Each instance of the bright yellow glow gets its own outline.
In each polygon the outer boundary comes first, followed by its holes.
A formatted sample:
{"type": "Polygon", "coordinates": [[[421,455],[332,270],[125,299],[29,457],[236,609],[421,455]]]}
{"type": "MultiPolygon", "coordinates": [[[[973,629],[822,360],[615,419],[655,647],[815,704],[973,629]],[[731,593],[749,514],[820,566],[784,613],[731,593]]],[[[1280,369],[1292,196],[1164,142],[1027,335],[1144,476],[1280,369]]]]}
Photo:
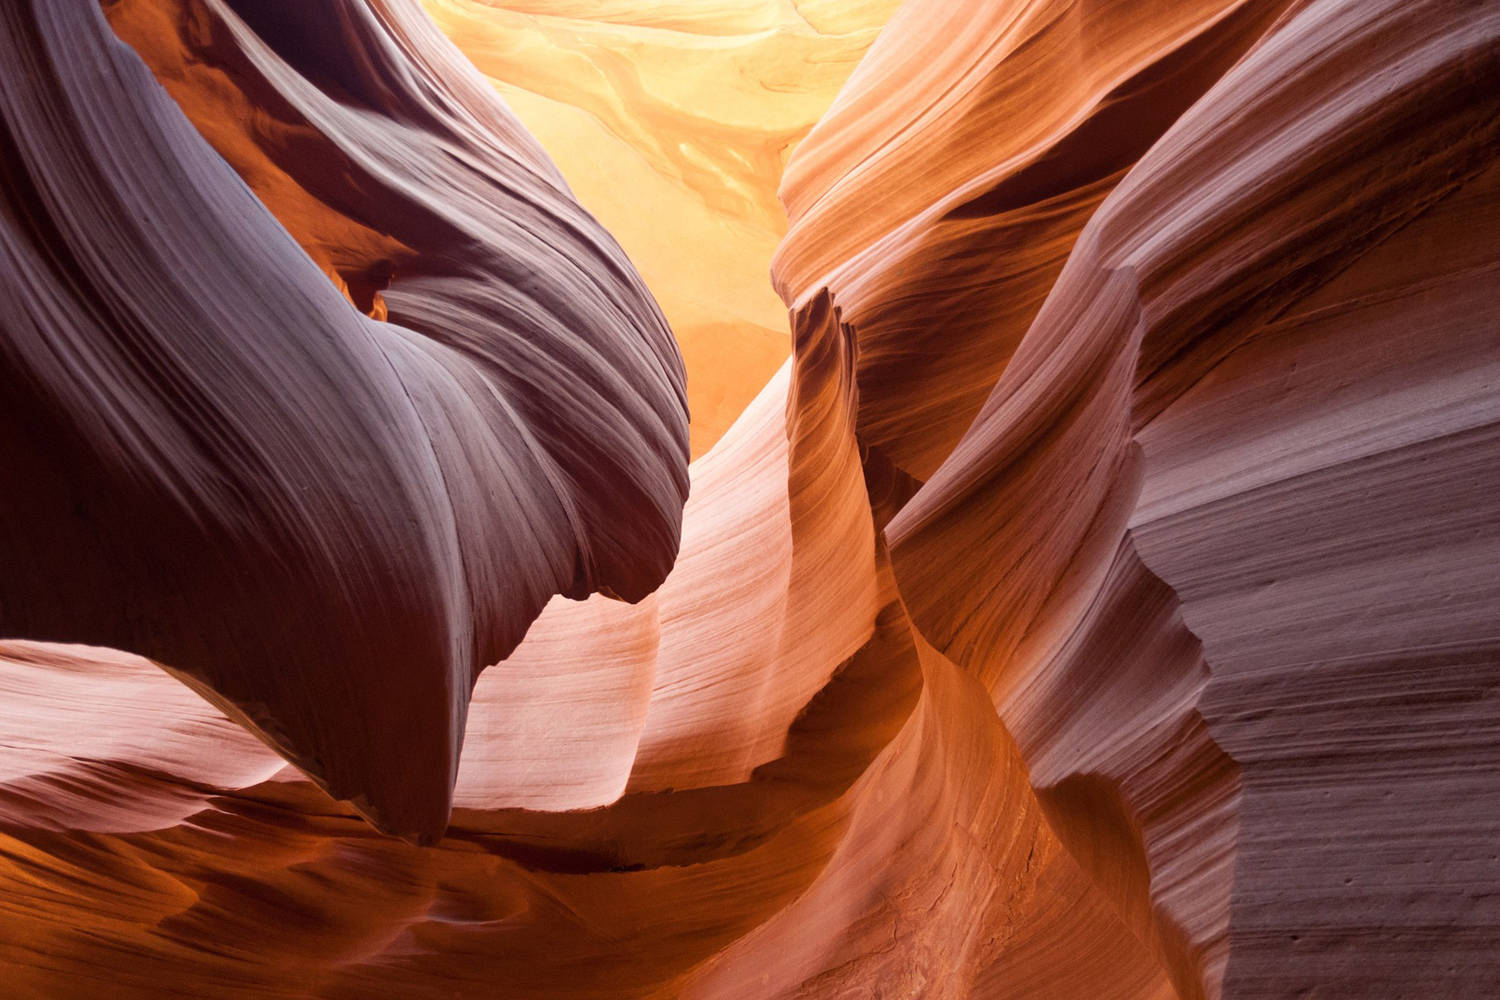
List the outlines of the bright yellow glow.
{"type": "Polygon", "coordinates": [[[710,448],[790,352],[785,308],[768,283],[769,260],[787,225],[776,192],[787,156],[826,108],[900,0],[808,0],[422,0],[431,17],[494,83],[523,122],[550,154],[580,200],[619,241],[661,305],[676,334],[687,365],[693,456],[710,448]]]}

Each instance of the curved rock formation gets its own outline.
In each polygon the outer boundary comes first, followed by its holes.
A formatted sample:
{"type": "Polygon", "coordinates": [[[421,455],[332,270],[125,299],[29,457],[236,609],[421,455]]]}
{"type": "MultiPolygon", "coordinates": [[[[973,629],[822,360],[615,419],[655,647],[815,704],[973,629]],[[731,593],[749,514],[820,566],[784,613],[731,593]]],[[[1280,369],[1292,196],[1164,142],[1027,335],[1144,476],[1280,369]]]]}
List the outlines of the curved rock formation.
{"type": "Polygon", "coordinates": [[[0,541],[4,634],[114,646],[142,653],[175,671],[389,831],[434,838],[446,823],[470,690],[480,667],[509,655],[552,594],[606,590],[639,601],[662,581],[676,553],[686,487],[686,427],[681,369],[666,325],[618,250],[579,208],[487,89],[413,9],[348,6],[317,15],[300,6],[242,5],[264,23],[247,24],[229,4],[143,6],[123,1],[111,11],[148,54],[178,50],[179,93],[264,198],[259,201],[204,141],[88,3],[16,5],[5,13],[6,296],[19,307],[5,321],[0,459],[13,476],[0,541]],[[301,74],[297,64],[318,41],[351,57],[301,74]],[[390,321],[362,317],[317,267],[339,275],[349,300],[390,321]]]}
{"type": "MultiPolygon", "coordinates": [[[[1500,10],[1445,0],[1233,0],[1137,5],[907,0],[785,170],[789,230],[772,279],[790,307],[791,356],[712,450],[692,464],[687,505],[681,382],[665,326],[620,251],[572,201],[545,157],[410,1],[114,0],[106,12],[201,137],[85,2],[3,7],[7,288],[21,308],[0,329],[0,447],[22,479],[3,501],[0,672],[0,960],[18,997],[713,997],[1481,997],[1499,979],[1500,583],[1500,336],[1500,10]],[[33,640],[105,642],[138,655],[33,640]]],[[[590,17],[650,35],[715,22],[698,3],[580,5],[538,0],[514,16],[590,17]]],[[[836,34],[882,7],[818,2],[755,8],[836,34]]],[[[522,22],[432,0],[493,43],[522,22]]]]}
{"type": "Polygon", "coordinates": [[[581,203],[619,240],[663,309],[681,347],[688,376],[692,455],[701,457],[724,433],[790,353],[783,304],[764,277],[787,223],[776,192],[788,156],[824,112],[899,0],[586,0],[423,0],[425,10],[499,90],[521,121],[543,144],[581,203]]]}
{"type": "MultiPolygon", "coordinates": [[[[1093,857],[1109,799],[1122,796],[1121,831],[1139,840],[1151,887],[1148,913],[1137,876],[1114,890],[1123,907],[1143,914],[1182,995],[1217,994],[1234,924],[1228,853],[1253,832],[1235,829],[1233,776],[1218,742],[1218,711],[1203,719],[1204,665],[1159,583],[1136,565],[1136,551],[1187,604],[1180,614],[1203,640],[1217,692],[1236,671],[1298,663],[1291,676],[1317,673],[1325,656],[1369,656],[1369,672],[1395,651],[1355,624],[1380,599],[1357,570],[1314,617],[1333,637],[1256,654],[1217,652],[1212,631],[1201,631],[1185,567],[1210,567],[1231,591],[1251,592],[1231,628],[1235,634],[1286,635],[1286,606],[1268,602],[1270,588],[1302,588],[1331,567],[1304,548],[1318,537],[1374,563],[1357,516],[1327,520],[1328,486],[1369,455],[1382,471],[1360,477],[1373,502],[1440,540],[1445,536],[1389,463],[1411,461],[1469,497],[1479,520],[1492,525],[1499,513],[1465,461],[1446,472],[1417,447],[1399,450],[1395,440],[1342,443],[1364,415],[1307,378],[1281,376],[1274,396],[1238,400],[1240,418],[1194,406],[1213,383],[1287,364],[1264,346],[1280,329],[1299,328],[1301,358],[1337,368],[1354,400],[1379,394],[1380,364],[1395,348],[1357,315],[1363,348],[1332,339],[1351,317],[1325,315],[1323,345],[1297,316],[1358,309],[1377,288],[1389,332],[1414,321],[1449,349],[1472,345],[1445,373],[1417,379],[1447,400],[1416,434],[1435,443],[1496,415],[1494,394],[1467,372],[1494,364],[1496,347],[1446,295],[1401,302],[1432,276],[1412,274],[1407,243],[1466,181],[1495,160],[1495,21],[1444,7],[1313,4],[1284,19],[1153,146],[1084,227],[1062,273],[965,438],[888,529],[900,588],[922,632],[993,686],[1001,714],[1034,763],[1033,780],[1057,789],[1060,832],[1093,857]],[[1173,440],[1198,439],[1199,475],[1213,482],[1234,467],[1217,449],[1244,433],[1274,460],[1203,495],[1199,479],[1156,480],[1173,440]],[[1165,525],[1135,498],[1154,497],[1176,516],[1165,525]],[[1215,530],[1227,545],[1249,545],[1229,560],[1212,555],[1215,530]],[[1360,290],[1337,291],[1361,271],[1379,273],[1360,290]],[[1276,414],[1248,429],[1246,412],[1276,414]],[[963,555],[984,545],[982,565],[963,555]]],[[[1277,995],[1329,981],[1408,981],[1418,991],[1481,974],[1473,964],[1439,970],[1394,955],[1377,969],[1346,969],[1328,949],[1306,948],[1300,969],[1276,942],[1271,966],[1238,974],[1267,977],[1249,995],[1277,995]]],[[[1444,644],[1482,642],[1497,593],[1474,576],[1457,591],[1471,611],[1443,619],[1444,644]]],[[[1495,818],[1402,816],[1414,842],[1446,834],[1449,822],[1478,837],[1495,818]]],[[[1386,610],[1390,631],[1418,655],[1435,626],[1419,611],[1386,610]]],[[[1474,898],[1460,890],[1419,919],[1467,920],[1474,898]]],[[[1302,919],[1327,923],[1324,941],[1357,931],[1309,899],[1302,919]]],[[[1326,754],[1349,721],[1330,705],[1329,733],[1308,751],[1326,754]]],[[[1484,283],[1494,257],[1475,275],[1469,251],[1448,280],[1484,283]]],[[[1483,917],[1451,942],[1461,956],[1487,933],[1483,917]]],[[[1260,888],[1245,860],[1234,888],[1243,900],[1260,888]]],[[[1257,756],[1243,744],[1224,748],[1242,768],[1257,756]]],[[[1350,684],[1376,682],[1350,662],[1350,684]]],[[[1265,885],[1288,908],[1288,884],[1265,885]]],[[[1387,671],[1394,692],[1408,681],[1387,671]]],[[[1255,715],[1253,695],[1237,711],[1255,715]]]]}

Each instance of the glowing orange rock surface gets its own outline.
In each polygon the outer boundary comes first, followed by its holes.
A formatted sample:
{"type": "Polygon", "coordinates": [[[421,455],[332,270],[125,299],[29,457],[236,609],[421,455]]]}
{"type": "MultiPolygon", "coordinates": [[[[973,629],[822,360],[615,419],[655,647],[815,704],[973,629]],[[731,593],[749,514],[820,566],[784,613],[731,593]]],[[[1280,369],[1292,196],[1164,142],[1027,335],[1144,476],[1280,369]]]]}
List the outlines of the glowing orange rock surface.
{"type": "Polygon", "coordinates": [[[820,117],[900,0],[650,0],[421,0],[425,10],[498,89],[523,123],[538,137],[580,201],[618,239],[669,319],[687,365],[693,456],[700,456],[714,444],[790,353],[784,307],[765,276],[787,222],[776,191],[790,152],[820,117]]]}
{"type": "Polygon", "coordinates": [[[0,350],[0,692],[0,972],[15,997],[1146,998],[1483,996],[1500,977],[1500,573],[1500,10],[1439,0],[1256,0],[1094,5],[1053,2],[526,3],[183,0],[26,0],[0,7],[0,120],[4,137],[0,350]],[[705,276],[672,269],[709,225],[754,218],[761,231],[700,258],[705,269],[741,267],[773,224],[776,151],[820,115],[780,180],[790,225],[768,284],[784,297],[791,358],[765,380],[710,323],[770,324],[749,275],[705,314],[684,307],[705,276]],[[768,123],[754,84],[799,46],[842,60],[890,19],[836,99],[814,73],[791,120],[768,123]],[[720,441],[688,467],[685,401],[716,362],[722,387],[763,383],[720,441]],[[620,163],[618,188],[593,204],[623,253],[496,96],[485,74],[518,104],[588,187],[620,163]],[[690,112],[682,88],[726,63],[747,69],[690,112]],[[686,378],[647,284],[690,331],[686,378]]]}

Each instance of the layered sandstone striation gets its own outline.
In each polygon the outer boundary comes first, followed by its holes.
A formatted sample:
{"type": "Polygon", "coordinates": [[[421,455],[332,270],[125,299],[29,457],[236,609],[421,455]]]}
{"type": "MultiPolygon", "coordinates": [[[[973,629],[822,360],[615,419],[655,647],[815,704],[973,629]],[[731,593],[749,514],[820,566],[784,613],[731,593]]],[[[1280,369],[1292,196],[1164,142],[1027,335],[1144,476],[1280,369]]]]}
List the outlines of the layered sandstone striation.
{"type": "MultiPolygon", "coordinates": [[[[0,455],[15,482],[0,500],[0,965],[17,996],[923,998],[1482,997],[1500,977],[1500,575],[1500,241],[1500,9],[1438,0],[1257,0],[1122,4],[906,0],[824,114],[814,73],[793,121],[765,127],[752,73],[717,83],[723,122],[688,113],[677,87],[725,60],[747,67],[780,44],[836,52],[891,13],[879,4],[426,4],[489,77],[592,114],[587,128],[560,111],[563,165],[604,130],[684,187],[646,208],[695,192],[724,217],[774,219],[771,154],[821,113],[780,180],[790,226],[774,260],[792,355],[690,469],[682,373],[666,326],[636,272],[477,73],[411,0],[114,0],[1,7],[8,315],[0,324],[0,455]]],[[[617,222],[630,253],[700,224],[684,209],[617,222]]],[[[704,260],[731,268],[746,243],[704,260]]],[[[597,211],[613,229],[625,195],[597,211]]]]}
{"type": "Polygon", "coordinates": [[[4,15],[5,247],[6,326],[0,447],[10,480],[0,544],[5,635],[113,646],[146,655],[181,675],[390,832],[432,838],[445,827],[470,690],[480,668],[510,654],[552,595],[608,591],[637,602],[657,587],[675,559],[688,477],[683,374],[667,325],[616,245],[571,199],[541,153],[440,34],[413,9],[244,5],[254,24],[230,6],[123,3],[110,11],[226,153],[221,159],[90,3],[9,5],[4,15]]]}

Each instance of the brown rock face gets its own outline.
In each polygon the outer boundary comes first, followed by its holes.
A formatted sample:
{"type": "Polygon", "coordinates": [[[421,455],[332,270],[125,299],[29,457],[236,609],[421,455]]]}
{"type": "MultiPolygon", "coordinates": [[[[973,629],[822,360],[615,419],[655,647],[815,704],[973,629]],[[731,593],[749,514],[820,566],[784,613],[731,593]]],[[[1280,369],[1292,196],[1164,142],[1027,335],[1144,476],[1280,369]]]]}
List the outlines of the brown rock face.
{"type": "Polygon", "coordinates": [[[4,635],[115,646],[156,659],[255,729],[332,792],[393,833],[435,838],[446,824],[470,690],[480,668],[510,654],[550,597],[606,590],[638,602],[658,586],[675,558],[686,489],[686,430],[681,367],[665,323],[617,248],[572,201],[544,158],[446,42],[411,9],[261,4],[181,6],[120,3],[111,10],[263,198],[236,177],[88,3],[10,5],[4,15],[6,296],[0,460],[11,476],[0,543],[4,635]]]}
{"type": "MultiPolygon", "coordinates": [[[[21,0],[1,7],[0,468],[0,982],[20,998],[1157,998],[1484,997],[1500,977],[1500,209],[1500,9],[1445,0],[1258,0],[1115,4],[906,0],[787,165],[780,190],[791,223],[770,279],[788,305],[791,355],[714,447],[689,467],[683,369],[665,321],[622,250],[575,201],[546,156],[415,1],[21,0]]],[[[826,0],[729,12],[699,1],[591,4],[426,2],[481,64],[514,70],[580,17],[610,34],[588,61],[658,89],[553,78],[641,148],[735,136],[684,189],[711,191],[711,176],[765,178],[757,121],[800,120],[807,99],[726,101],[722,129],[661,109],[715,56],[633,73],[651,51],[744,46],[758,23],[833,53],[890,5],[826,0]]],[[[626,228],[655,255],[687,208],[626,228]]]]}

